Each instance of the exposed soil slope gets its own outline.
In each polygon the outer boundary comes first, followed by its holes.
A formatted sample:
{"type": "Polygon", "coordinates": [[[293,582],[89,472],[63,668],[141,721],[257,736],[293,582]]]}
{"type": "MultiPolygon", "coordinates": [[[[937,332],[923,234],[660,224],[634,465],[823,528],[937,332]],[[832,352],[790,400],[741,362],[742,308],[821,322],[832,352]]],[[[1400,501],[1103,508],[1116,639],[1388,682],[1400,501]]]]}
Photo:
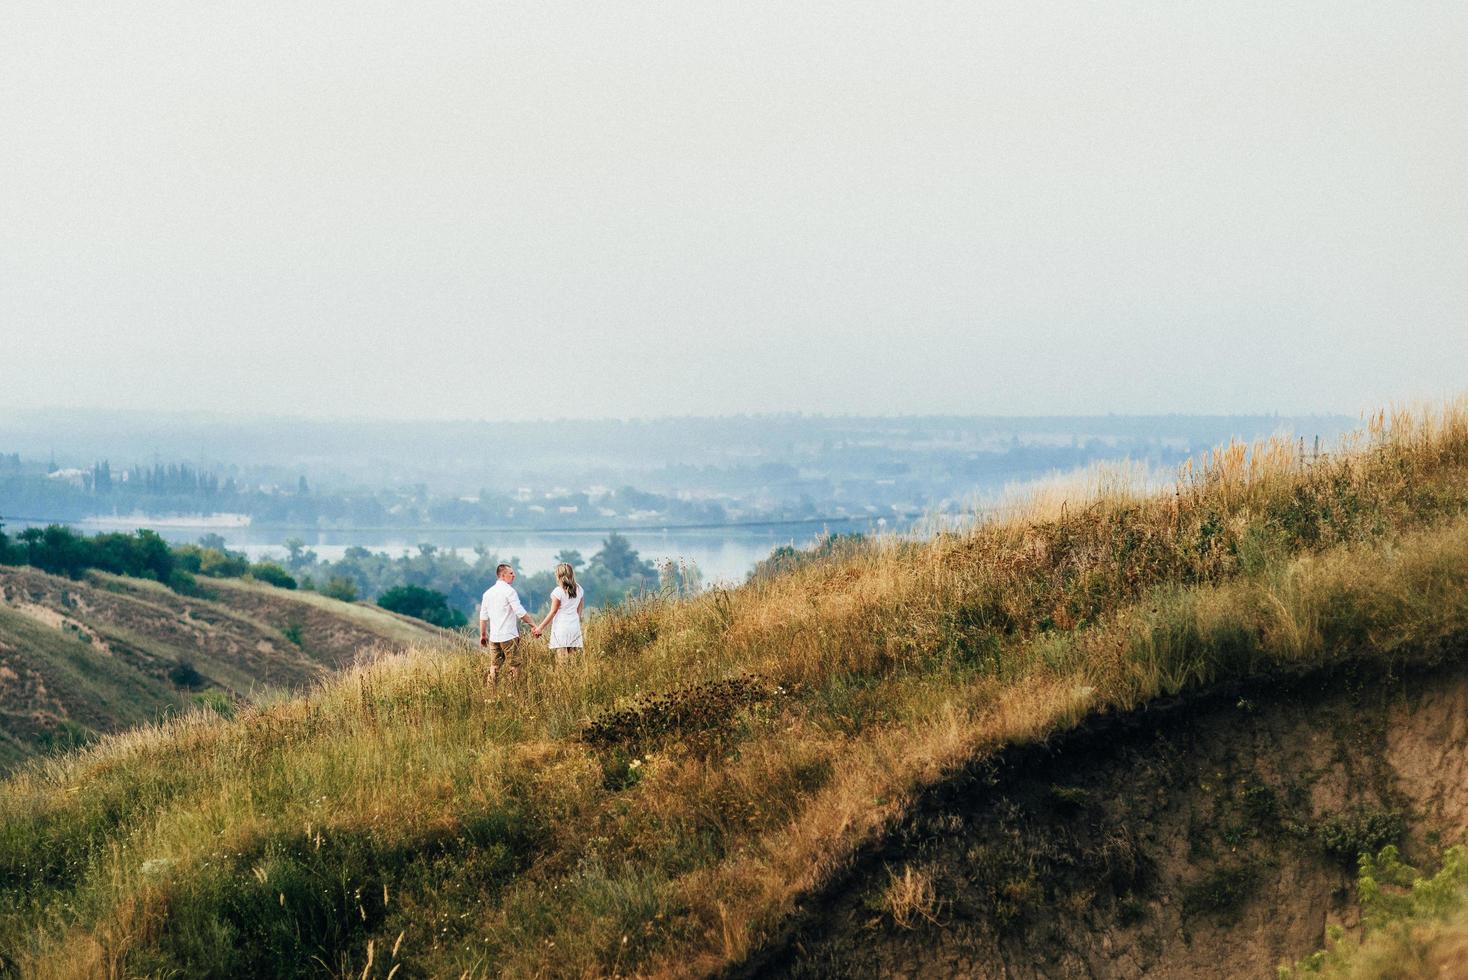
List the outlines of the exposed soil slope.
{"type": "Polygon", "coordinates": [[[302,687],[376,646],[400,647],[430,635],[431,629],[374,607],[343,603],[316,595],[295,593],[255,583],[223,580],[208,582],[206,597],[185,597],[151,581],[97,574],[76,582],[29,568],[0,568],[0,768],[53,743],[140,723],[186,701],[193,692],[212,687],[237,696],[262,687],[302,687]]]}
{"type": "Polygon", "coordinates": [[[1356,851],[1398,841],[1426,860],[1468,831],[1468,670],[1460,665],[1394,680],[1361,671],[1241,688],[1083,728],[1045,746],[1021,747],[930,790],[894,831],[804,904],[784,944],[733,971],[734,976],[851,977],[1263,977],[1321,946],[1328,922],[1354,927],[1351,896],[1356,851]]]}

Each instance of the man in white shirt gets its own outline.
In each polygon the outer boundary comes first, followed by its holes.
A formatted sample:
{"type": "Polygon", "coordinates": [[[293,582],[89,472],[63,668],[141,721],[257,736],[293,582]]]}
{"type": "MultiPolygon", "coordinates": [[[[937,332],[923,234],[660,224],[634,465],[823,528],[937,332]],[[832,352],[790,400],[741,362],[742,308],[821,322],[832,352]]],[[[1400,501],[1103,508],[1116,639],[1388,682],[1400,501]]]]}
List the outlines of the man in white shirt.
{"type": "Polygon", "coordinates": [[[502,563],[497,566],[497,581],[483,594],[480,613],[481,638],[480,644],[491,649],[488,680],[495,684],[501,663],[507,664],[511,676],[518,674],[518,666],[512,661],[520,640],[519,619],[532,626],[532,635],[539,636],[541,631],[523,606],[513,585],[515,573],[510,565],[502,563]]]}

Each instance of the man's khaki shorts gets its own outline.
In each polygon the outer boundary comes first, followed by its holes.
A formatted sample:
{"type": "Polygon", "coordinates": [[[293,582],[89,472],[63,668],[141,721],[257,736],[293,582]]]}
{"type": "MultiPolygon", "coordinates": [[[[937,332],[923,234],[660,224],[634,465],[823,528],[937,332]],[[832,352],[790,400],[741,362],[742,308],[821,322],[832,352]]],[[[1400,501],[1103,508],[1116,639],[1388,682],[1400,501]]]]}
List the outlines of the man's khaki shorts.
{"type": "Polygon", "coordinates": [[[513,658],[518,649],[520,638],[518,637],[512,640],[497,642],[490,642],[488,646],[491,658],[491,673],[496,672],[501,665],[507,665],[512,669],[518,669],[514,663],[513,658]]]}

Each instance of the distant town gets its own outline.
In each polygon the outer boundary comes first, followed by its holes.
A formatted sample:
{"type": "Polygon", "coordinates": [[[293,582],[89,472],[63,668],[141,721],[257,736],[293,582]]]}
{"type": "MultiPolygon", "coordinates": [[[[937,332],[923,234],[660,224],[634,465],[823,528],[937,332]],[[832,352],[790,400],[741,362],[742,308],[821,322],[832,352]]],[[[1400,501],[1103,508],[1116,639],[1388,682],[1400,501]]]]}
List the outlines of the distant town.
{"type": "Polygon", "coordinates": [[[825,521],[898,522],[922,515],[963,513],[1008,487],[1100,462],[1124,460],[1166,474],[1195,454],[1229,439],[1254,440],[1283,433],[1310,440],[1334,440],[1355,421],[1337,416],[1128,416],[1017,418],[974,417],[868,418],[790,416],[674,419],[629,422],[459,423],[320,422],[264,419],[211,428],[209,417],[83,416],[59,424],[35,416],[0,422],[0,516],[11,522],[122,523],[143,519],[152,526],[280,528],[284,530],[409,528],[628,529],[825,521]],[[508,471],[495,460],[514,459],[508,471]]]}

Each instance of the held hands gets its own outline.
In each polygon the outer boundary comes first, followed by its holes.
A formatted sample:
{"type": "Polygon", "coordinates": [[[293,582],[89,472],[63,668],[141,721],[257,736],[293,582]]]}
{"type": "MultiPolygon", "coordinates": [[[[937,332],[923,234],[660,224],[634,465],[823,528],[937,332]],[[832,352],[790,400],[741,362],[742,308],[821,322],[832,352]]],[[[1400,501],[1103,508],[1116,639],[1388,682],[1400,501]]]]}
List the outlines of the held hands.
{"type": "Polygon", "coordinates": [[[539,626],[532,626],[531,631],[532,636],[538,638],[542,635],[543,629],[539,626]]]}

